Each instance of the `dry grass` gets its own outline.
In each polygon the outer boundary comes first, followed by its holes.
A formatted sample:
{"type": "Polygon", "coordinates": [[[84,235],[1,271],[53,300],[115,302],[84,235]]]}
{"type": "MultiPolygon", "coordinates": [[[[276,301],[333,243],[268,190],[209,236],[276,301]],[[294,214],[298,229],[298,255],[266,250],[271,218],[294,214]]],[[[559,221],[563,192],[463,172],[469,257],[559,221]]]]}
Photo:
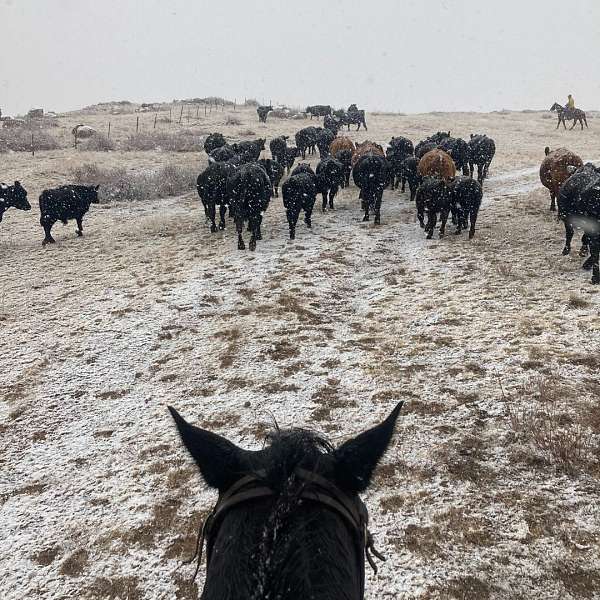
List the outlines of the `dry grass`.
{"type": "Polygon", "coordinates": [[[197,173],[195,169],[172,165],[166,165],[156,170],[131,172],[123,168],[109,169],[104,169],[95,164],[85,164],[72,170],[74,182],[87,185],[100,185],[99,196],[102,203],[115,200],[124,201],[145,200],[179,195],[194,190],[197,173]]]}
{"type": "Polygon", "coordinates": [[[240,118],[234,115],[228,114],[225,120],[225,125],[230,126],[238,126],[242,125],[242,122],[240,118]]]}
{"type": "Polygon", "coordinates": [[[203,149],[200,136],[196,133],[189,130],[180,130],[175,132],[166,132],[162,131],[158,132],[142,132],[130,135],[122,144],[122,149],[128,151],[144,151],[155,150],[177,152],[199,152],[203,149]]]}
{"type": "Polygon", "coordinates": [[[104,134],[97,133],[86,140],[82,140],[78,145],[78,149],[85,151],[99,151],[103,152],[112,151],[115,149],[115,145],[112,140],[108,139],[104,134]]]}
{"type": "Polygon", "coordinates": [[[518,388],[514,397],[508,397],[502,393],[506,405],[511,427],[520,441],[531,445],[542,454],[545,460],[570,473],[574,473],[589,466],[591,455],[591,445],[590,432],[580,418],[576,396],[569,393],[568,388],[559,384],[557,380],[546,377],[535,377],[518,388]]]}
{"type": "Polygon", "coordinates": [[[569,307],[578,309],[581,308],[585,308],[590,306],[590,304],[587,300],[575,293],[571,293],[567,303],[569,307]]]}
{"type": "Polygon", "coordinates": [[[18,128],[14,129],[4,129],[0,130],[0,152],[6,152],[10,151],[19,152],[31,152],[32,146],[32,133],[33,135],[33,145],[36,151],[40,151],[55,150],[61,148],[61,145],[55,137],[45,131],[37,130],[32,130],[25,128],[18,128]]]}

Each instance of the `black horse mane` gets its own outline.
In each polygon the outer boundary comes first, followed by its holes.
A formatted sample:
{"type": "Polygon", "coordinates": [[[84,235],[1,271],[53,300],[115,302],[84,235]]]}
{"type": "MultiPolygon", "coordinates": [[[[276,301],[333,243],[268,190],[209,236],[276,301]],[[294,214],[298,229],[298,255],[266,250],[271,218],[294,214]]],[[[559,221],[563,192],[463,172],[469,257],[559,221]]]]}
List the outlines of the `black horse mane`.
{"type": "Polygon", "coordinates": [[[310,471],[316,471],[324,458],[330,456],[334,450],[333,445],[324,437],[313,431],[301,428],[283,429],[275,428],[265,437],[264,461],[261,466],[266,472],[266,483],[275,491],[280,492],[285,489],[290,478],[296,468],[301,467],[310,471]]]}

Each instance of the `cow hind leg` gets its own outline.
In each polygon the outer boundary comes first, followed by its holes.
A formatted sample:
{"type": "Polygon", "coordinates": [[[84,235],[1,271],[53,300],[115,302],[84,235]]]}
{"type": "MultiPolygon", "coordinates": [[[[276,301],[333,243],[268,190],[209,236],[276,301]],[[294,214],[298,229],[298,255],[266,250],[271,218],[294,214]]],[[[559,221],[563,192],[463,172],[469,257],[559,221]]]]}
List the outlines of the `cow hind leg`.
{"type": "Polygon", "coordinates": [[[552,211],[556,211],[556,194],[553,192],[550,193],[551,197],[551,201],[550,210],[552,211]]]}
{"type": "Polygon", "coordinates": [[[77,228],[76,233],[79,237],[83,236],[83,232],[82,217],[78,217],[76,218],[77,228]]]}
{"type": "Polygon", "coordinates": [[[571,250],[571,243],[574,233],[574,229],[572,225],[566,219],[565,224],[565,245],[562,252],[562,255],[565,256],[569,254],[571,250]]]}
{"type": "Polygon", "coordinates": [[[579,253],[580,258],[581,257],[586,257],[589,251],[589,237],[585,232],[582,236],[581,243],[582,244],[579,253]]]}
{"type": "Polygon", "coordinates": [[[449,214],[449,209],[444,209],[441,213],[441,224],[439,233],[439,237],[442,238],[445,234],[445,230],[449,214]]]}
{"type": "Polygon", "coordinates": [[[244,224],[243,220],[236,220],[236,228],[238,235],[238,249],[241,250],[245,250],[245,244],[243,239],[242,234],[244,228],[244,224]]]}
{"type": "Polygon", "coordinates": [[[332,211],[334,208],[334,199],[337,194],[338,190],[338,186],[334,186],[330,191],[329,194],[329,207],[332,211]]]}
{"type": "Polygon", "coordinates": [[[600,284],[600,267],[599,263],[600,257],[600,235],[596,233],[590,241],[590,257],[592,260],[592,284],[600,284]]]}
{"type": "MultiPolygon", "coordinates": [[[[475,208],[471,210],[470,215],[470,220],[469,239],[473,238],[475,234],[475,228],[478,215],[478,208],[475,208]]],[[[465,229],[466,227],[466,221],[465,223],[465,229]]]]}

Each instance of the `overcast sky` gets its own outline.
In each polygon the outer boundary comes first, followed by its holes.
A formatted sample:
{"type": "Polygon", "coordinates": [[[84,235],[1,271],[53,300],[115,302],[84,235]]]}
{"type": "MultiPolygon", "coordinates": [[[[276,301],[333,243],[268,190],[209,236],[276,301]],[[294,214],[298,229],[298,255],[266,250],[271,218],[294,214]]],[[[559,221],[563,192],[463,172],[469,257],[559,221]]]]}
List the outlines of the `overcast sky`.
{"type": "Polygon", "coordinates": [[[0,106],[5,114],[21,113],[33,107],[62,111],[110,100],[154,101],[214,95],[240,100],[247,97],[293,105],[326,104],[345,107],[353,102],[366,109],[410,112],[547,108],[556,100],[564,104],[570,91],[583,109],[600,108],[600,0],[505,0],[490,2],[483,0],[286,0],[0,0],[0,106]]]}

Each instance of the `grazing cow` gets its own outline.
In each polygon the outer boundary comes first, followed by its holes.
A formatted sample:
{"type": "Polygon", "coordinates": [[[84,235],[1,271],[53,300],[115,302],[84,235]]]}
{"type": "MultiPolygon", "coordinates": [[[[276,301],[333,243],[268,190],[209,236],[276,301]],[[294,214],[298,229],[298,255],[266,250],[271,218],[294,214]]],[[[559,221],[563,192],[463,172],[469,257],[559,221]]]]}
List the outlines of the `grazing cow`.
{"type": "Polygon", "coordinates": [[[225,145],[215,149],[211,151],[208,157],[209,162],[222,162],[227,161],[233,158],[236,154],[233,148],[229,145],[225,145]]]}
{"type": "Polygon", "coordinates": [[[466,141],[460,138],[445,137],[438,143],[438,148],[448,153],[454,162],[457,171],[462,171],[463,175],[468,176],[469,174],[469,147],[466,141]]]}
{"type": "Polygon", "coordinates": [[[467,176],[457,177],[449,184],[452,217],[457,226],[456,234],[460,234],[463,228],[466,230],[470,221],[469,239],[473,239],[475,232],[475,227],[482,199],[482,188],[480,183],[467,176]]]}
{"type": "Polygon", "coordinates": [[[0,222],[2,221],[3,215],[9,208],[13,207],[19,210],[27,211],[31,210],[31,206],[27,198],[27,191],[22,186],[19,181],[15,181],[13,186],[9,186],[3,183],[0,183],[0,222]]]}
{"type": "Polygon", "coordinates": [[[549,190],[551,199],[550,211],[556,211],[556,198],[559,192],[560,187],[570,176],[577,168],[583,166],[583,162],[579,156],[564,148],[560,148],[551,152],[549,147],[545,147],[545,158],[541,164],[539,173],[542,184],[549,190]]]}
{"type": "Polygon", "coordinates": [[[474,165],[477,165],[477,180],[481,185],[488,175],[488,170],[495,153],[496,148],[494,140],[484,135],[476,135],[472,134],[468,143],[469,147],[469,174],[472,179],[474,172],[474,165]]]}
{"type": "Polygon", "coordinates": [[[232,147],[236,154],[239,155],[244,163],[256,162],[260,158],[261,151],[265,149],[265,145],[266,139],[258,139],[251,141],[244,141],[233,144],[232,147]]]}
{"type": "Polygon", "coordinates": [[[320,116],[326,116],[332,114],[332,110],[331,106],[327,105],[315,105],[313,106],[308,106],[305,112],[311,115],[311,120],[315,116],[319,117],[320,116]]]}
{"type": "Polygon", "coordinates": [[[341,124],[336,118],[330,115],[325,115],[323,122],[323,128],[328,129],[334,133],[334,136],[337,136],[340,128],[341,124]]]}
{"type": "Polygon", "coordinates": [[[272,185],[263,167],[257,164],[244,164],[229,177],[227,183],[227,193],[229,201],[230,212],[234,219],[238,235],[238,249],[244,250],[245,246],[242,234],[246,221],[251,232],[251,237],[248,248],[253,252],[256,248],[256,241],[262,239],[261,231],[262,215],[267,208],[271,197],[272,185]]]}
{"type": "MultiPolygon", "coordinates": [[[[565,230],[565,244],[562,254],[567,256],[571,250],[571,243],[574,233],[575,227],[585,225],[585,218],[581,213],[581,193],[591,184],[595,181],[600,173],[600,168],[595,167],[592,163],[587,163],[582,167],[578,168],[575,173],[568,178],[560,187],[557,201],[558,205],[558,217],[564,222],[565,230]]],[[[579,253],[582,257],[587,254],[589,242],[588,236],[585,232],[582,239],[582,246],[579,253]]]]}
{"type": "Polygon", "coordinates": [[[319,129],[309,126],[298,131],[295,135],[296,144],[303,160],[306,158],[306,152],[308,151],[312,154],[316,145],[319,131],[319,129]]]}
{"type": "Polygon", "coordinates": [[[383,190],[388,186],[390,177],[388,164],[386,158],[381,154],[371,151],[366,154],[362,154],[358,160],[354,163],[353,170],[353,178],[354,182],[360,190],[360,197],[362,201],[362,207],[365,212],[363,222],[369,220],[369,211],[372,210],[375,215],[374,223],[379,225],[383,190]]]}
{"type": "Polygon", "coordinates": [[[72,134],[76,141],[80,139],[87,139],[92,137],[96,135],[97,131],[93,128],[86,125],[80,124],[75,126],[72,130],[72,134]]]}
{"type": "Polygon", "coordinates": [[[369,153],[373,153],[380,156],[385,157],[385,153],[383,149],[379,144],[367,140],[359,144],[356,144],[356,147],[352,157],[352,167],[356,164],[361,157],[369,153]]]}
{"type": "Polygon", "coordinates": [[[350,176],[352,169],[352,159],[353,151],[348,149],[343,149],[336,152],[334,156],[342,165],[344,174],[343,182],[341,187],[344,188],[348,187],[350,183],[350,176]]]}
{"type": "Polygon", "coordinates": [[[272,195],[275,197],[279,197],[279,185],[284,173],[284,166],[276,160],[268,158],[264,159],[260,159],[258,162],[265,170],[272,184],[272,195]]]}
{"type": "Polygon", "coordinates": [[[327,128],[324,128],[318,131],[316,144],[318,148],[320,157],[321,159],[325,158],[329,156],[330,150],[329,151],[330,145],[335,138],[335,133],[327,128]]]}
{"type": "Polygon", "coordinates": [[[318,193],[322,194],[322,210],[324,213],[329,202],[329,209],[334,209],[334,199],[340,187],[344,185],[345,179],[345,167],[340,161],[332,157],[326,157],[320,161],[316,168],[318,193]]]}
{"type": "Polygon", "coordinates": [[[208,135],[204,142],[204,149],[207,154],[209,154],[215,149],[226,145],[226,139],[222,134],[217,132],[218,133],[212,133],[208,135]]]}
{"type": "Polygon", "coordinates": [[[286,210],[286,214],[289,226],[290,239],[295,239],[295,231],[298,218],[301,210],[304,210],[306,227],[311,228],[312,225],[311,220],[312,213],[316,199],[317,189],[315,183],[315,178],[309,172],[300,172],[289,177],[282,186],[283,204],[286,210]]]}
{"type": "Polygon", "coordinates": [[[439,237],[443,237],[446,225],[451,208],[451,197],[449,189],[445,181],[439,178],[430,176],[425,176],[417,191],[416,198],[417,217],[421,228],[424,228],[427,235],[427,239],[432,239],[436,224],[438,213],[440,213],[441,219],[441,223],[439,237]],[[425,225],[424,218],[426,212],[427,214],[427,222],[425,225]]]}
{"type": "Polygon", "coordinates": [[[441,178],[447,182],[455,176],[456,172],[456,168],[453,160],[445,151],[438,149],[433,149],[425,154],[419,161],[418,168],[418,174],[423,177],[428,176],[435,176],[441,178]]]}
{"type": "Polygon", "coordinates": [[[360,128],[362,124],[365,130],[368,130],[365,119],[365,111],[363,110],[354,109],[345,113],[340,117],[340,121],[342,125],[347,125],[347,129],[349,130],[351,124],[357,124],[357,132],[360,128]]]}
{"type": "Polygon", "coordinates": [[[197,177],[197,191],[204,207],[206,219],[210,221],[211,225],[210,230],[212,234],[218,230],[215,222],[216,212],[216,205],[220,206],[220,214],[219,229],[223,230],[225,227],[225,216],[228,204],[227,183],[228,179],[233,173],[236,167],[230,163],[226,162],[213,162],[197,177]]]}
{"type": "Polygon", "coordinates": [[[55,242],[51,235],[51,230],[54,224],[60,220],[65,226],[69,220],[75,219],[77,224],[77,236],[83,236],[82,218],[88,211],[92,203],[99,203],[98,194],[99,185],[94,186],[72,185],[66,185],[52,189],[44,190],[39,198],[40,216],[40,223],[46,233],[42,245],[55,242]]]}
{"type": "Polygon", "coordinates": [[[273,108],[270,104],[269,106],[259,106],[257,107],[257,111],[259,119],[259,122],[266,123],[268,114],[273,110],[273,108]]]}
{"type": "Polygon", "coordinates": [[[286,161],[287,141],[289,138],[289,136],[280,136],[271,140],[269,144],[269,148],[271,153],[272,158],[279,162],[282,165],[286,165],[286,161]]]}
{"type": "Polygon", "coordinates": [[[410,193],[410,200],[414,201],[417,189],[420,184],[422,179],[418,172],[419,159],[414,156],[408,156],[402,163],[401,171],[402,185],[401,192],[405,192],[405,185],[408,181],[410,193]]]}
{"type": "Polygon", "coordinates": [[[288,175],[294,163],[296,158],[301,154],[298,148],[294,146],[286,147],[285,160],[285,164],[288,175]]]}
{"type": "Polygon", "coordinates": [[[413,154],[414,150],[412,142],[406,138],[400,137],[393,137],[390,142],[389,146],[386,150],[386,156],[390,164],[391,172],[391,188],[396,190],[402,178],[402,166],[405,159],[413,154]]]}
{"type": "Polygon", "coordinates": [[[190,424],[174,408],[169,407],[183,444],[195,462],[206,484],[218,493],[219,499],[205,525],[199,547],[200,557],[206,541],[206,572],[201,597],[206,600],[225,599],[269,599],[356,600],[364,598],[365,568],[366,558],[373,566],[373,542],[368,530],[368,511],[358,495],[369,487],[375,469],[390,444],[402,403],[399,403],[382,423],[349,439],[336,449],[321,436],[305,429],[275,430],[265,437],[269,444],[259,450],[244,450],[220,435],[190,424]]]}

